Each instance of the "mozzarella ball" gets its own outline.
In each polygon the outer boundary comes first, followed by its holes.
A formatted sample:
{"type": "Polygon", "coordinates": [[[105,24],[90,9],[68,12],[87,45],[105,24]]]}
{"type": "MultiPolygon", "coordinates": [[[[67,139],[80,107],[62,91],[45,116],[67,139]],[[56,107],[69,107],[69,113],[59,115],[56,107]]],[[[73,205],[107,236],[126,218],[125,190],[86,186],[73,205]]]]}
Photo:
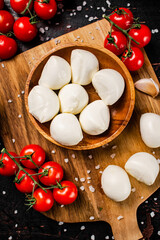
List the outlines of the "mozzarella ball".
{"type": "Polygon", "coordinates": [[[81,85],[87,85],[91,82],[94,75],[99,69],[99,63],[95,55],[88,51],[80,49],[76,49],[72,51],[71,56],[71,61],[72,77],[72,81],[73,83],[77,83],[81,85]]]}
{"type": "Polygon", "coordinates": [[[71,79],[71,68],[68,62],[64,59],[58,56],[51,56],[45,65],[41,74],[38,84],[51,89],[56,90],[61,88],[65,85],[69,83],[71,79]]]}
{"type": "Polygon", "coordinates": [[[122,95],[124,91],[125,86],[125,82],[124,79],[120,73],[115,70],[111,69],[102,69],[95,74],[92,80],[92,83],[95,89],[99,96],[104,102],[107,105],[112,105],[116,102],[118,101],[118,100],[122,95]]]}
{"type": "Polygon", "coordinates": [[[83,139],[83,136],[81,128],[78,120],[75,115],[68,113],[60,113],[62,114],[58,114],[52,121],[50,127],[50,132],[52,137],[58,142],[63,145],[69,146],[76,145],[83,139]]]}
{"type": "Polygon", "coordinates": [[[36,85],[38,86],[33,87],[28,96],[28,100],[29,112],[41,123],[43,123],[51,120],[59,111],[59,101],[58,97],[55,92],[50,89],[46,88],[47,87],[40,86],[36,85]]]}
{"type": "Polygon", "coordinates": [[[89,99],[88,94],[84,88],[81,85],[77,84],[69,84],[65,86],[60,90],[58,97],[59,95],[60,103],[60,110],[61,112],[65,112],[75,114],[79,114],[88,103],[89,99]]]}
{"type": "Polygon", "coordinates": [[[123,200],[127,199],[131,192],[131,186],[129,178],[125,170],[118,166],[114,165],[109,165],[103,172],[101,178],[101,182],[102,188],[104,192],[108,197],[117,202],[123,201],[123,200]]]}
{"type": "Polygon", "coordinates": [[[128,160],[125,165],[125,169],[130,175],[134,177],[139,181],[144,183],[147,185],[152,185],[155,181],[159,172],[159,166],[158,162],[155,157],[148,153],[144,152],[140,152],[133,154],[128,160]]]}
{"type": "Polygon", "coordinates": [[[160,147],[160,115],[153,113],[144,113],[146,114],[142,114],[140,120],[140,131],[142,139],[147,146],[151,148],[155,148],[160,147]]]}
{"type": "Polygon", "coordinates": [[[102,100],[97,100],[93,102],[92,102],[84,108],[84,109],[81,113],[79,119],[81,126],[84,132],[91,135],[96,135],[100,134],[104,132],[108,129],[110,121],[110,114],[108,106],[106,106],[102,100]]]}

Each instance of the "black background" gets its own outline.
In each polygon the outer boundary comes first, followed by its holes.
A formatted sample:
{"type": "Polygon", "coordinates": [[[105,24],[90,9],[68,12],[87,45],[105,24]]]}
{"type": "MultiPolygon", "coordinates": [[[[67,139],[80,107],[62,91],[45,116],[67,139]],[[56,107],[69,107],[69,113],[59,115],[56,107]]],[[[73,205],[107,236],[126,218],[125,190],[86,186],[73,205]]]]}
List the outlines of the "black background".
{"type": "MultiPolygon", "coordinates": [[[[110,226],[104,222],[82,223],[69,224],[65,223],[61,226],[57,222],[47,218],[41,214],[33,210],[27,211],[24,205],[24,195],[17,191],[13,183],[13,178],[9,178],[0,176],[0,240],[7,239],[45,239],[49,240],[52,239],[56,240],[61,239],[89,240],[93,234],[97,240],[101,240],[108,236],[112,240],[112,232],[110,226]],[[80,230],[81,226],[86,226],[83,231],[80,230]]],[[[91,23],[88,19],[91,17],[98,17],[94,21],[101,19],[103,14],[102,7],[106,8],[106,14],[110,14],[111,10],[105,0],[86,0],[87,4],[83,6],[81,11],[77,11],[77,6],[82,6],[83,0],[65,0],[57,4],[59,8],[56,16],[51,21],[41,21],[37,24],[39,29],[42,28],[46,31],[42,34],[40,31],[36,39],[29,43],[18,42],[18,53],[23,52],[46,41],[91,23]],[[74,10],[75,8],[76,15],[71,16],[74,10]],[[67,29],[67,25],[71,25],[71,28],[67,29]],[[96,8],[100,6],[100,10],[96,8]],[[88,14],[88,18],[84,17],[88,14]]],[[[146,201],[138,208],[137,217],[139,226],[144,235],[145,239],[157,240],[160,239],[160,235],[158,235],[158,231],[160,231],[160,188],[146,201]]],[[[132,11],[135,17],[140,17],[140,21],[147,24],[151,30],[157,29],[160,31],[160,0],[155,0],[150,1],[144,0],[111,0],[111,7],[118,6],[129,7],[132,11]]],[[[158,79],[160,79],[160,32],[153,34],[151,41],[145,49],[157,75],[158,79]]],[[[10,11],[16,19],[18,16],[10,7],[9,0],[5,1],[5,9],[10,11]]]]}

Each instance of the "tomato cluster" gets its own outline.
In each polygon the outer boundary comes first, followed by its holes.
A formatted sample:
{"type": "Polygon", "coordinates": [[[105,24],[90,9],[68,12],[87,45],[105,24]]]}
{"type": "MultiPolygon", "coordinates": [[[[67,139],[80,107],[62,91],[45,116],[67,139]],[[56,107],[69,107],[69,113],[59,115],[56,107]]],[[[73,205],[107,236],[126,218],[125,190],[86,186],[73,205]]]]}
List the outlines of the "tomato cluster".
{"type": "Polygon", "coordinates": [[[111,30],[106,37],[104,41],[104,47],[111,51],[118,56],[122,55],[121,56],[121,59],[129,70],[131,71],[135,71],[139,69],[143,66],[144,61],[144,57],[142,52],[140,48],[144,47],[150,42],[151,38],[151,32],[149,28],[144,24],[141,24],[137,22],[134,23],[133,13],[128,9],[126,8],[121,8],[123,7],[116,9],[108,16],[104,16],[111,24],[111,30]]]}
{"type": "Polygon", "coordinates": [[[24,147],[21,151],[19,156],[13,152],[8,152],[5,148],[0,155],[0,174],[5,176],[9,176],[16,175],[14,180],[16,188],[21,192],[26,194],[26,200],[28,203],[29,207],[33,207],[37,211],[43,212],[47,211],[53,207],[54,200],[60,204],[64,205],[73,203],[77,199],[78,191],[76,186],[73,182],[64,180],[62,181],[64,174],[63,169],[59,163],[53,161],[49,161],[45,162],[45,152],[41,146],[35,144],[31,144],[24,147]]]}
{"type": "Polygon", "coordinates": [[[47,20],[48,20],[54,17],[57,11],[57,4],[55,0],[38,0],[40,1],[34,0],[10,0],[10,4],[12,8],[15,12],[19,14],[24,15],[30,14],[30,18],[29,16],[24,16],[20,17],[15,21],[13,16],[8,11],[4,10],[2,10],[4,6],[4,0],[0,0],[0,59],[4,59],[2,60],[8,59],[12,57],[16,54],[17,50],[17,43],[15,39],[11,38],[11,33],[13,29],[14,36],[19,40],[24,42],[28,42],[33,40],[37,35],[38,31],[36,24],[38,22],[37,15],[40,19],[47,20]],[[34,16],[32,12],[36,13],[35,14],[34,16]]]}

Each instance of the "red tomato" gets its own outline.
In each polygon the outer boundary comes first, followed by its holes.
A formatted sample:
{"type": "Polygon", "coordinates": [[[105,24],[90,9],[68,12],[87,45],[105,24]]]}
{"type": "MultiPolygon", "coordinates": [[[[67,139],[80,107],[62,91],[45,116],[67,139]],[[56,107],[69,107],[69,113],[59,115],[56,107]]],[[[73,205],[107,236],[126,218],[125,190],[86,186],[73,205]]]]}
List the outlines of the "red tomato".
{"type": "MultiPolygon", "coordinates": [[[[29,2],[29,0],[10,0],[10,3],[12,8],[16,13],[20,14],[24,11],[27,6],[27,5],[29,2]]],[[[31,1],[29,8],[30,12],[32,9],[33,5],[33,1],[31,1]]],[[[26,14],[29,12],[27,11],[24,13],[26,14]]]]}
{"type": "Polygon", "coordinates": [[[15,21],[13,16],[7,11],[4,10],[0,10],[0,32],[3,33],[9,33],[7,32],[12,31],[14,22],[15,21]]]}
{"type": "MultiPolygon", "coordinates": [[[[18,172],[18,167],[10,157],[6,154],[0,154],[0,161],[1,159],[2,161],[0,163],[0,174],[6,176],[11,176],[15,174],[16,174],[17,170],[18,172]],[[2,160],[2,156],[3,156],[3,160],[2,160]]],[[[8,152],[14,157],[18,157],[18,155],[17,154],[13,152],[8,152]]],[[[16,158],[16,161],[19,162],[19,159],[16,158]]]]}
{"type": "Polygon", "coordinates": [[[4,6],[4,0],[0,0],[0,10],[2,10],[4,6]]]}
{"type": "Polygon", "coordinates": [[[126,48],[127,44],[127,39],[124,34],[119,31],[115,31],[111,33],[111,38],[109,34],[106,36],[104,43],[104,47],[112,52],[118,56],[123,53],[126,48]]]}
{"type": "MultiPolygon", "coordinates": [[[[109,17],[111,21],[112,21],[116,24],[123,29],[125,29],[125,30],[129,28],[132,25],[133,21],[133,15],[132,13],[129,9],[125,8],[121,8],[123,7],[116,9],[112,12],[113,14],[109,17]]],[[[113,29],[119,30],[117,28],[113,26],[113,29]]]]}
{"type": "Polygon", "coordinates": [[[44,163],[39,170],[39,172],[37,173],[43,173],[43,175],[46,171],[46,170],[48,171],[47,175],[42,177],[42,175],[41,174],[39,175],[39,179],[43,184],[47,186],[54,185],[55,185],[62,180],[63,176],[63,170],[61,166],[58,163],[51,161],[44,163]]]}
{"type": "Polygon", "coordinates": [[[56,201],[60,204],[65,205],[73,203],[76,199],[78,194],[78,191],[76,186],[73,182],[67,181],[63,181],[60,183],[62,187],[65,187],[61,189],[62,188],[54,188],[53,191],[53,196],[55,200],[56,201]]]}
{"type": "Polygon", "coordinates": [[[128,32],[130,36],[134,38],[138,43],[139,41],[139,44],[137,44],[133,41],[132,40],[132,45],[136,47],[141,48],[145,46],[150,42],[151,38],[151,32],[149,28],[145,25],[143,24],[139,24],[140,26],[140,28],[134,28],[132,29],[128,32]]]}
{"type": "Polygon", "coordinates": [[[31,169],[35,169],[43,164],[45,160],[45,152],[42,147],[40,147],[39,145],[33,144],[31,144],[26,146],[21,150],[20,155],[21,156],[34,154],[32,156],[33,163],[30,159],[26,160],[28,158],[24,158],[26,159],[24,160],[21,160],[21,163],[26,167],[31,169]]]}
{"type": "Polygon", "coordinates": [[[45,20],[49,20],[49,19],[53,18],[57,11],[57,5],[55,0],[49,0],[47,4],[46,1],[42,0],[38,0],[40,1],[35,1],[34,4],[34,9],[37,15],[41,18],[45,20]]]}
{"type": "Polygon", "coordinates": [[[51,190],[45,190],[48,192],[46,192],[40,188],[38,188],[34,191],[33,196],[35,198],[36,202],[33,206],[34,209],[40,212],[45,212],[52,208],[54,201],[53,195],[51,190]]]}
{"type": "MultiPolygon", "coordinates": [[[[33,191],[34,187],[34,182],[25,172],[21,170],[18,175],[18,179],[19,179],[24,176],[24,178],[19,182],[21,183],[16,183],[15,181],[15,184],[16,188],[21,192],[25,193],[29,193],[33,191]]],[[[35,171],[30,169],[24,168],[24,170],[26,170],[31,176],[31,174],[35,174],[36,173],[35,171]]],[[[37,175],[33,175],[32,177],[37,181],[35,182],[39,182],[38,177],[37,175]]],[[[38,185],[35,185],[35,189],[37,186],[38,185]]]]}
{"type": "Polygon", "coordinates": [[[8,59],[12,57],[16,54],[17,50],[17,44],[15,40],[6,36],[2,35],[0,35],[0,59],[4,59],[2,60],[8,59]]]}
{"type": "Polygon", "coordinates": [[[132,55],[127,57],[128,51],[127,49],[122,55],[122,58],[121,58],[124,63],[130,72],[131,71],[135,71],[139,69],[143,66],[144,61],[144,57],[142,52],[139,48],[135,47],[132,47],[131,50],[132,50],[131,54],[132,55]]]}
{"type": "Polygon", "coordinates": [[[26,42],[33,40],[36,36],[38,31],[36,25],[37,24],[31,24],[30,22],[30,18],[28,17],[21,17],[17,20],[16,20],[13,26],[13,30],[16,37],[20,40],[26,42]]]}

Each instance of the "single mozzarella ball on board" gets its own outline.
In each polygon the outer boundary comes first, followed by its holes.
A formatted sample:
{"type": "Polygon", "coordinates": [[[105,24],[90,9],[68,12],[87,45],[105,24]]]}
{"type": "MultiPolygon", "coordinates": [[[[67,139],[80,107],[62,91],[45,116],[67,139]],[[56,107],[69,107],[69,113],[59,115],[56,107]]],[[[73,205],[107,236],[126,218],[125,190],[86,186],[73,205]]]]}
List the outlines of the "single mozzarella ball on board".
{"type": "Polygon", "coordinates": [[[76,145],[83,139],[83,134],[78,120],[75,115],[68,113],[60,113],[62,114],[58,114],[52,121],[50,127],[50,132],[52,137],[58,142],[63,145],[69,146],[76,145]]]}
{"type": "Polygon", "coordinates": [[[79,119],[81,126],[84,132],[91,135],[97,135],[102,133],[108,129],[110,121],[110,114],[108,106],[106,106],[102,100],[97,100],[92,102],[88,105],[87,105],[81,113],[79,119]]]}
{"type": "Polygon", "coordinates": [[[117,202],[123,201],[123,200],[127,199],[131,192],[131,186],[129,178],[125,170],[118,166],[114,165],[109,165],[103,172],[101,178],[101,182],[102,188],[104,192],[108,197],[117,202]]]}
{"type": "Polygon", "coordinates": [[[58,97],[54,91],[45,87],[37,85],[38,86],[33,87],[28,96],[28,100],[29,112],[41,123],[43,123],[51,120],[59,111],[59,101],[58,97]]]}
{"type": "Polygon", "coordinates": [[[115,70],[111,69],[102,69],[95,74],[92,80],[92,83],[95,89],[99,96],[104,102],[107,105],[112,105],[116,102],[118,101],[118,100],[122,95],[124,91],[125,86],[125,82],[124,79],[120,73],[115,70]]]}
{"type": "Polygon", "coordinates": [[[51,89],[56,90],[61,88],[65,85],[69,83],[71,79],[71,68],[68,62],[64,59],[58,56],[51,56],[45,65],[41,74],[38,84],[51,89]]]}
{"type": "Polygon", "coordinates": [[[80,49],[76,49],[72,51],[71,56],[71,61],[72,77],[72,81],[73,83],[77,83],[81,85],[87,85],[91,82],[94,75],[99,69],[99,63],[95,55],[88,51],[80,49]]]}
{"type": "Polygon", "coordinates": [[[65,112],[75,114],[79,114],[88,103],[89,99],[87,91],[80,85],[78,84],[69,84],[65,86],[59,91],[60,106],[60,110],[61,112],[65,112]]]}
{"type": "Polygon", "coordinates": [[[151,148],[155,148],[160,147],[160,115],[153,113],[145,113],[141,115],[140,122],[140,131],[142,139],[147,146],[151,148]]]}
{"type": "Polygon", "coordinates": [[[144,183],[147,185],[152,185],[155,181],[159,172],[159,166],[158,162],[155,157],[148,153],[144,152],[140,152],[133,154],[128,160],[125,165],[125,169],[130,175],[134,177],[139,181],[144,183]]]}

